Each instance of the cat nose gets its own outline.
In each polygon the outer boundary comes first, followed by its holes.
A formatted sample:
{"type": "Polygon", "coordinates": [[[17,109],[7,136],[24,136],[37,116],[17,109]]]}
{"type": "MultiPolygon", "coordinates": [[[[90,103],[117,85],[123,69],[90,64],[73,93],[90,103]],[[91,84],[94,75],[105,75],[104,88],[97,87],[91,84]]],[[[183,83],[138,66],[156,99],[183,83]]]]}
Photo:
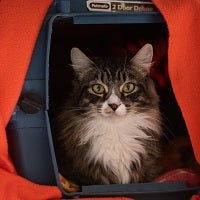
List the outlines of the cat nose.
{"type": "Polygon", "coordinates": [[[112,109],[114,111],[120,106],[114,103],[111,104],[108,104],[112,109]]]}

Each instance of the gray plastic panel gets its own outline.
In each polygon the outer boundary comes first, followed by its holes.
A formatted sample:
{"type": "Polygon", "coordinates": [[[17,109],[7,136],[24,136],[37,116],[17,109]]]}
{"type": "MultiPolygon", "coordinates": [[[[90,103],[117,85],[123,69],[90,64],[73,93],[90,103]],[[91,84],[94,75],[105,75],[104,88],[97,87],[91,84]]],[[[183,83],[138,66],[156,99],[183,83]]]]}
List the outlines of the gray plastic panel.
{"type": "Polygon", "coordinates": [[[10,129],[8,132],[8,136],[10,144],[10,153],[16,156],[12,156],[15,165],[19,174],[36,183],[50,185],[56,185],[56,181],[54,176],[51,175],[54,174],[54,169],[52,166],[52,157],[50,151],[49,140],[46,133],[48,129],[44,128],[17,128],[15,129],[10,129]]]}
{"type": "Polygon", "coordinates": [[[163,23],[164,21],[163,17],[158,13],[157,12],[153,12],[153,13],[112,13],[93,13],[81,14],[77,14],[73,16],[73,23],[76,24],[119,24],[125,24],[138,23],[136,24],[143,23],[163,23]]]}

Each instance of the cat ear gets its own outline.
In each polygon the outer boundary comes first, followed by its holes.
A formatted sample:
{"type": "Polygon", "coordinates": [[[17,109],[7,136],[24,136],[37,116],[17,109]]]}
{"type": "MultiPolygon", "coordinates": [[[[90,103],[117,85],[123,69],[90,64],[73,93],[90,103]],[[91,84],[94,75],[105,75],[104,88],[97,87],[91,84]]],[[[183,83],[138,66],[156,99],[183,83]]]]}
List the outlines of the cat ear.
{"type": "Polygon", "coordinates": [[[71,49],[71,60],[72,64],[71,65],[80,79],[82,79],[84,75],[92,69],[92,65],[94,65],[94,63],[79,49],[75,47],[71,49]]]}
{"type": "Polygon", "coordinates": [[[150,73],[148,72],[150,72],[150,68],[152,65],[153,52],[153,48],[152,45],[147,43],[147,44],[144,45],[136,54],[130,61],[131,65],[134,66],[141,68],[142,71],[150,73]]]}

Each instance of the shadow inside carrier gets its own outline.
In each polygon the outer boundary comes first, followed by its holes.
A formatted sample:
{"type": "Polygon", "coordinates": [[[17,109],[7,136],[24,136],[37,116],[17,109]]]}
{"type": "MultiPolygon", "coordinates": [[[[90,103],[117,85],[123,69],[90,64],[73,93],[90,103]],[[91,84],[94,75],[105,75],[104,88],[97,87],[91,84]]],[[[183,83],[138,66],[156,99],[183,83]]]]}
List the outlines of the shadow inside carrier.
{"type": "MultiPolygon", "coordinates": [[[[168,152],[168,147],[175,138],[181,138],[183,145],[179,148],[181,149],[175,148],[177,152],[172,151],[171,154],[177,154],[174,163],[170,163],[167,159],[172,155],[165,154],[164,162],[167,170],[171,170],[182,167],[190,167],[190,164],[196,166],[194,155],[189,141],[187,129],[182,115],[171,86],[168,71],[168,60],[167,56],[168,44],[168,31],[165,23],[148,24],[74,24],[67,18],[58,17],[54,21],[52,28],[49,64],[49,115],[52,133],[54,131],[53,122],[57,108],[64,104],[66,99],[69,98],[72,86],[72,81],[74,77],[73,70],[69,67],[70,62],[70,51],[72,47],[77,47],[84,51],[89,56],[125,56],[123,55],[133,56],[145,43],[152,43],[154,50],[153,65],[151,71],[151,75],[156,83],[158,92],[160,96],[160,107],[163,117],[164,131],[163,143],[166,147],[165,152],[168,152]]],[[[95,195],[97,196],[106,191],[113,186],[103,186],[102,185],[89,187],[83,185],[80,191],[88,196],[95,195]]],[[[110,189],[111,193],[108,192],[108,196],[114,193],[119,195],[125,192],[127,194],[132,192],[129,185],[115,185],[115,189],[110,189]]],[[[149,185],[145,186],[146,182],[138,188],[135,186],[136,193],[144,192],[148,192],[149,185]]],[[[162,185],[164,194],[166,185],[162,185]]],[[[176,187],[172,184],[166,187],[176,187]]],[[[159,187],[157,184],[154,188],[159,187]]],[[[154,187],[153,182],[151,187],[154,187]]],[[[171,146],[177,146],[175,144],[171,146]]]]}

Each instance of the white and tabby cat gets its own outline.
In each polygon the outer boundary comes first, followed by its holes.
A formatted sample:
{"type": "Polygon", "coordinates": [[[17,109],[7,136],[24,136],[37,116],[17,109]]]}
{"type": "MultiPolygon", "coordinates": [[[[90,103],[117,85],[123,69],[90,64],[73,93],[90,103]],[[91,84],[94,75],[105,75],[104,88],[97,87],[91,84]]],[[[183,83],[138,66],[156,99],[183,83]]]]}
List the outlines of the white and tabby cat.
{"type": "Polygon", "coordinates": [[[150,181],[159,174],[160,170],[159,158],[160,156],[160,140],[162,135],[161,128],[161,118],[159,108],[159,98],[156,91],[154,83],[150,77],[150,68],[152,64],[153,50],[151,44],[146,44],[137,53],[133,58],[128,61],[124,58],[95,58],[91,60],[77,48],[71,49],[71,57],[72,65],[75,75],[74,85],[71,98],[67,99],[67,102],[57,118],[57,129],[54,134],[55,144],[59,168],[62,174],[67,178],[79,184],[104,184],[119,183],[142,182],[150,181]]]}

